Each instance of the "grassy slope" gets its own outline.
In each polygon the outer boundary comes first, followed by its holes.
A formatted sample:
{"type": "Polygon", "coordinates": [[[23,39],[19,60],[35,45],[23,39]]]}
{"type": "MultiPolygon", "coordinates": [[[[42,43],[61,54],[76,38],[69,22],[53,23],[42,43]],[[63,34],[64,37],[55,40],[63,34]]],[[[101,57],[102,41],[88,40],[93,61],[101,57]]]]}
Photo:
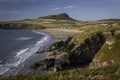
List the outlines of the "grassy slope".
{"type": "Polygon", "coordinates": [[[120,65],[113,65],[111,66],[103,67],[91,69],[85,68],[81,69],[83,68],[79,69],[75,69],[64,71],[52,73],[49,73],[37,76],[38,75],[34,76],[36,75],[22,76],[13,76],[6,78],[0,80],[116,80],[120,79],[120,65]]]}
{"type": "MultiPolygon", "coordinates": [[[[21,20],[22,21],[0,22],[0,24],[3,24],[3,25],[13,25],[14,26],[14,28],[19,28],[19,25],[22,24],[22,26],[20,26],[22,28],[24,25],[30,25],[30,26],[27,26],[28,28],[32,28],[34,29],[37,28],[37,29],[41,29],[41,27],[45,27],[45,28],[64,28],[65,26],[66,28],[75,24],[75,21],[72,21],[72,20],[55,20],[55,19],[31,19],[31,20],[29,20],[27,19],[27,20],[21,20]],[[18,26],[16,26],[18,24],[18,26]],[[14,25],[15,25],[15,26],[14,25]],[[37,26],[37,27],[36,27],[37,26]]],[[[26,26],[25,27],[26,27],[26,26]]]]}
{"type": "MultiPolygon", "coordinates": [[[[120,30],[120,25],[112,26],[107,25],[105,26],[101,26],[101,23],[100,25],[97,21],[96,23],[91,23],[83,25],[85,26],[80,26],[76,28],[77,27],[74,28],[74,25],[72,28],[76,29],[82,31],[83,31],[83,32],[75,36],[74,37],[72,41],[76,44],[78,45],[87,38],[97,33],[98,32],[105,32],[113,30],[120,30]]],[[[83,22],[82,24],[84,24],[83,22]]],[[[107,23],[108,23],[108,22],[107,21],[107,23]]],[[[79,25],[80,25],[80,24],[79,23],[79,25]]],[[[112,25],[112,24],[111,23],[111,25],[112,25]]]]}
{"type": "Polygon", "coordinates": [[[93,61],[95,62],[98,61],[97,63],[100,63],[96,66],[110,65],[115,64],[120,64],[119,60],[120,62],[120,50],[119,52],[120,48],[120,33],[116,34],[118,35],[108,37],[106,42],[99,52],[97,53],[93,61]]]}

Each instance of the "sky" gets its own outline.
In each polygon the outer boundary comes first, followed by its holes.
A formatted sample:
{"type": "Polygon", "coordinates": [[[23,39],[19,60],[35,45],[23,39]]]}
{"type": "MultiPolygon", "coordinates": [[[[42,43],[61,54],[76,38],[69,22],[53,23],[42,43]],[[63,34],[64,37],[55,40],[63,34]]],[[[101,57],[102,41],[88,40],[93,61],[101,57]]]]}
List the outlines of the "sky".
{"type": "Polygon", "coordinates": [[[70,15],[70,17],[71,17],[77,20],[83,20],[87,21],[96,20],[104,19],[115,18],[120,18],[120,0],[0,0],[0,21],[2,21],[17,20],[28,19],[37,18],[43,16],[54,14],[62,13],[66,13],[70,15]]]}

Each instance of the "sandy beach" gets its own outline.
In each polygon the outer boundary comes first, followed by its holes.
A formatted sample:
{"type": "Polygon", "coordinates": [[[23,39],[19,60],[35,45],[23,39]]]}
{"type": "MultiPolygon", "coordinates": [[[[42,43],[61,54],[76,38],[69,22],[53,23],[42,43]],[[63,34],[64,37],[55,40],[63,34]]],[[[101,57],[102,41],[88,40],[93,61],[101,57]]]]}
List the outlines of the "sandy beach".
{"type": "Polygon", "coordinates": [[[41,29],[40,31],[47,33],[53,36],[54,38],[55,43],[56,41],[65,40],[70,36],[76,35],[77,34],[82,32],[77,30],[61,29],[41,29]]]}

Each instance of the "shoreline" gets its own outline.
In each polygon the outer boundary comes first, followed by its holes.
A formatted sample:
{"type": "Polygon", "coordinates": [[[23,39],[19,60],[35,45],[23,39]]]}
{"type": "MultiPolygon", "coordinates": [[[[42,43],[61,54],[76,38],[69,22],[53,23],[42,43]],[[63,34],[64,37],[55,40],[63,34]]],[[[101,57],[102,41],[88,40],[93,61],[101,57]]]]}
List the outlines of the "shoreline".
{"type": "MultiPolygon", "coordinates": [[[[45,55],[43,54],[36,54],[36,50],[35,52],[34,52],[29,56],[31,57],[29,57],[24,61],[22,62],[18,65],[14,67],[10,67],[10,69],[9,70],[5,72],[1,75],[0,76],[4,77],[14,75],[18,75],[16,74],[21,75],[23,75],[30,74],[34,72],[37,72],[32,70],[28,67],[31,65],[31,64],[41,59],[45,58],[45,55]]],[[[41,38],[38,42],[37,40],[35,45],[34,43],[35,46],[39,46],[39,48],[37,51],[39,50],[42,50],[46,48],[51,44],[52,44],[53,40],[53,37],[51,35],[41,32],[40,32],[36,30],[36,33],[45,35],[42,40],[41,38]],[[39,45],[38,44],[39,42],[39,45]]]]}
{"type": "MultiPolygon", "coordinates": [[[[79,31],[75,30],[69,30],[65,29],[67,30],[61,29],[41,29],[36,31],[40,32],[38,31],[42,32],[42,33],[47,35],[51,37],[52,39],[52,41],[49,41],[47,45],[43,45],[46,47],[43,49],[47,49],[49,46],[50,45],[55,42],[58,41],[62,40],[66,40],[69,36],[72,36],[77,34],[80,33],[79,31]]],[[[35,75],[41,74],[47,72],[45,71],[41,71],[41,69],[34,70],[29,68],[31,66],[29,65],[33,65],[31,64],[34,63],[43,59],[47,58],[47,54],[44,53],[36,54],[37,53],[33,54],[30,58],[25,61],[25,66],[26,64],[26,63],[30,63],[26,65],[28,66],[26,66],[21,69],[23,70],[19,72],[18,75],[19,75],[23,74],[21,75],[25,74],[23,75],[29,74],[27,75],[33,74],[37,74],[35,75]],[[30,70],[27,72],[29,73],[25,73],[25,71],[28,71],[26,69],[30,70]],[[42,57],[43,55],[44,57],[45,58],[42,57]],[[32,63],[31,62],[32,60],[32,63]]]]}
{"type": "MultiPolygon", "coordinates": [[[[39,31],[46,34],[52,38],[53,40],[50,42],[48,42],[50,43],[45,46],[44,44],[45,48],[44,49],[48,48],[48,46],[57,41],[66,40],[69,36],[73,36],[81,32],[76,30],[61,29],[40,29],[36,31],[40,32],[39,31]]],[[[28,65],[32,65],[33,62],[34,63],[43,59],[47,58],[47,54],[43,53],[39,54],[33,54],[33,56],[31,56],[28,60],[27,59],[25,63],[30,62],[30,64],[27,64],[26,68],[24,67],[23,67],[21,72],[17,74],[19,75],[23,74],[21,75],[25,74],[26,76],[25,72],[27,68],[29,70],[27,74],[30,74],[28,75],[33,74],[37,74],[35,75],[41,74],[47,72],[45,71],[41,71],[41,69],[37,69],[37,70],[30,69],[28,65]],[[41,58],[41,56],[44,56],[44,58],[41,58]],[[32,60],[32,63],[31,62],[32,60]]]]}
{"type": "MultiPolygon", "coordinates": [[[[38,61],[46,58],[46,55],[44,53],[38,54],[36,52],[31,55],[33,56],[31,56],[23,63],[24,65],[23,69],[22,67],[21,70],[16,74],[19,75],[27,75],[30,74],[28,75],[33,74],[40,74],[44,72],[40,70],[36,70],[30,69],[30,66],[34,63],[38,61]]],[[[54,41],[52,36],[43,32],[40,31],[40,33],[44,34],[49,38],[47,40],[43,42],[45,44],[41,46],[43,47],[40,47],[39,51],[40,50],[46,49],[49,45],[51,45],[53,42],[54,41]]],[[[38,32],[39,32],[39,31],[38,30],[38,32]]],[[[38,51],[38,50],[37,49],[37,51],[38,51]]]]}
{"type": "MultiPolygon", "coordinates": [[[[40,74],[44,72],[40,70],[34,70],[30,69],[30,65],[40,60],[45,59],[47,55],[43,53],[39,54],[33,53],[29,58],[22,63],[21,63],[16,67],[16,71],[15,69],[11,71],[11,70],[7,72],[4,74],[3,73],[3,78],[4,76],[17,75],[27,75],[30,74],[28,75],[33,74],[40,74]]],[[[48,38],[47,42],[42,42],[47,44],[42,45],[45,47],[41,49],[38,50],[42,50],[48,48],[48,46],[52,44],[54,42],[62,40],[66,40],[69,36],[71,36],[75,35],[79,33],[79,31],[74,30],[70,30],[64,29],[66,30],[62,29],[40,29],[35,31],[40,32],[42,32],[42,34],[46,34],[44,35],[49,36],[49,40],[48,38]]]]}

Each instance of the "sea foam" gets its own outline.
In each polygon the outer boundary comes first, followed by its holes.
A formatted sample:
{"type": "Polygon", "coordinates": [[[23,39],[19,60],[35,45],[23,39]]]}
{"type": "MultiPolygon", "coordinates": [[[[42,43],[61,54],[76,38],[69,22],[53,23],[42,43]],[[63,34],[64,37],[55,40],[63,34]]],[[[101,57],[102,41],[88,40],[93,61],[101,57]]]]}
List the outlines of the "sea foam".
{"type": "Polygon", "coordinates": [[[32,39],[32,37],[18,37],[20,38],[16,38],[16,40],[23,41],[32,39]]]}
{"type": "MultiPolygon", "coordinates": [[[[35,33],[44,35],[44,37],[36,42],[36,44],[32,45],[27,48],[21,50],[17,52],[16,53],[15,58],[14,56],[13,62],[9,63],[7,63],[3,65],[0,66],[0,75],[2,75],[11,69],[17,69],[17,66],[24,62],[26,60],[36,52],[40,49],[43,49],[41,48],[48,44],[51,40],[48,38],[52,37],[44,33],[33,30],[31,30],[35,33]]],[[[18,38],[18,40],[27,40],[31,38],[29,38],[18,38]]],[[[18,70],[20,70],[19,68],[18,70]]]]}

